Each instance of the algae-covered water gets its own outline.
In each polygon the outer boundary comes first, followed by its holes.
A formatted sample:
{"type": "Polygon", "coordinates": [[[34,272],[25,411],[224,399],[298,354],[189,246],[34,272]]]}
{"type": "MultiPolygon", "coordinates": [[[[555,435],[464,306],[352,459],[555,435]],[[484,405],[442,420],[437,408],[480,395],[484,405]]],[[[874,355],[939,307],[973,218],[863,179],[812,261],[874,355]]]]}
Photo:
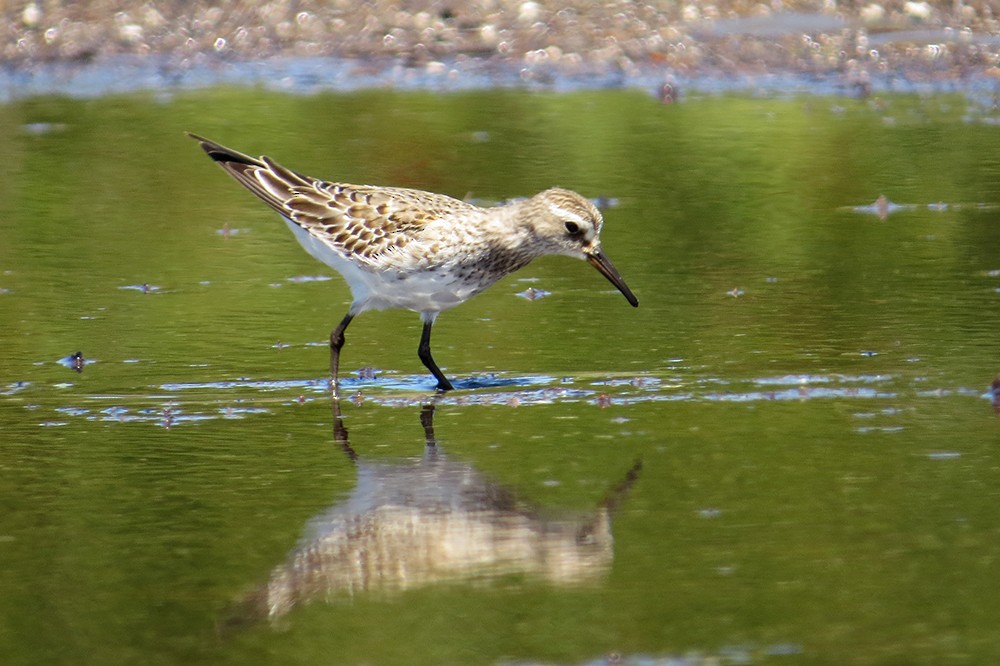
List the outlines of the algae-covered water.
{"type": "Polygon", "coordinates": [[[367,663],[371,664],[682,663],[985,663],[1000,659],[1000,604],[994,591],[1000,568],[1000,426],[985,390],[1000,369],[1000,134],[995,111],[958,96],[880,96],[872,100],[691,95],[672,107],[634,92],[404,94],[384,91],[297,96],[241,88],[90,99],[36,98],[0,106],[0,654],[2,663],[367,663]],[[301,250],[279,218],[210,164],[185,130],[324,178],[434,190],[483,204],[529,195],[555,184],[577,190],[604,206],[604,247],[640,300],[636,310],[585,262],[543,259],[437,320],[434,357],[460,389],[434,400],[432,380],[416,357],[420,318],[405,312],[366,313],[352,324],[341,360],[345,393],[339,420],[327,390],[327,336],[350,302],[344,282],[301,250]]]}

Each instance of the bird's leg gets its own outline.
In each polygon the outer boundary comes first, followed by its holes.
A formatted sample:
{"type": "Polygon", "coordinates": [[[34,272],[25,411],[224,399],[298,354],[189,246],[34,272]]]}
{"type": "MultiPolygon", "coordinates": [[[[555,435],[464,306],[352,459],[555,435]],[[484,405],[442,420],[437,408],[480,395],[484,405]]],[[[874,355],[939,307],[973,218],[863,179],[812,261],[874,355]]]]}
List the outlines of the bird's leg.
{"type": "Polygon", "coordinates": [[[422,362],[438,381],[436,389],[440,391],[446,391],[455,389],[439,368],[432,357],[430,347],[430,336],[433,323],[433,319],[424,321],[423,329],[420,342],[418,349],[418,356],[422,362]]]}
{"type": "Polygon", "coordinates": [[[335,396],[336,394],[337,385],[339,374],[339,359],[340,351],[344,344],[345,340],[344,331],[353,319],[354,315],[349,312],[331,333],[330,338],[330,366],[331,380],[335,396]]]}

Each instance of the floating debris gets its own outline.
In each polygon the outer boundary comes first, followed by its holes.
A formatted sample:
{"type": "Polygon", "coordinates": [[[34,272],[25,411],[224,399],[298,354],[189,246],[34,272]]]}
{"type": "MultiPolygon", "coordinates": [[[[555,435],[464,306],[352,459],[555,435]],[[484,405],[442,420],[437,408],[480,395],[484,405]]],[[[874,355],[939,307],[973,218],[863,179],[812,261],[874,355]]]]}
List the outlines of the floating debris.
{"type": "Polygon", "coordinates": [[[880,195],[872,204],[849,207],[845,209],[859,213],[876,215],[880,221],[885,221],[891,214],[904,211],[912,211],[924,209],[936,212],[949,212],[967,209],[984,210],[995,210],[998,205],[982,203],[950,203],[939,201],[926,204],[898,204],[891,201],[884,195],[880,195]]]}
{"type": "Polygon", "coordinates": [[[132,290],[139,291],[143,293],[152,293],[159,292],[162,288],[156,285],[152,285],[148,283],[141,283],[143,284],[121,286],[119,289],[124,290],[132,290]]]}
{"type": "Polygon", "coordinates": [[[882,221],[886,220],[890,214],[908,208],[908,206],[904,206],[898,205],[892,202],[884,195],[880,194],[873,203],[863,206],[857,206],[852,209],[860,213],[874,214],[882,221]]]}
{"type": "Polygon", "coordinates": [[[515,295],[530,301],[539,300],[548,296],[551,295],[551,292],[533,287],[530,287],[524,291],[519,292],[515,295]]]}
{"type": "Polygon", "coordinates": [[[237,228],[231,228],[228,223],[225,223],[221,229],[217,229],[215,233],[225,238],[249,232],[249,229],[237,228]]]}
{"type": "Polygon", "coordinates": [[[25,381],[16,381],[6,385],[6,387],[0,388],[0,395],[5,396],[13,395],[28,388],[31,384],[31,382],[25,381]]]}
{"type": "Polygon", "coordinates": [[[85,416],[90,414],[90,410],[85,408],[69,406],[64,407],[56,407],[54,411],[71,416],[85,416]]]}
{"type": "Polygon", "coordinates": [[[84,358],[82,352],[78,351],[78,352],[62,358],[57,361],[58,363],[78,372],[82,372],[83,368],[86,363],[91,362],[84,358]]]}

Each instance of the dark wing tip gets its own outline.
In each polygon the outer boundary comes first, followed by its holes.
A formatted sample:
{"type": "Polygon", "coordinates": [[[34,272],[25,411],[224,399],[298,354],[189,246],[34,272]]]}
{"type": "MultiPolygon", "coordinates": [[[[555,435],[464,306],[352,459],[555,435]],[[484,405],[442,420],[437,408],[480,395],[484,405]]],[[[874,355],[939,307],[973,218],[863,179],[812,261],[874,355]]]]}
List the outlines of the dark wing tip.
{"type": "Polygon", "coordinates": [[[263,166],[263,162],[260,160],[228,148],[206,138],[190,132],[185,132],[189,137],[199,142],[199,144],[209,157],[217,162],[233,162],[250,166],[263,166]]]}

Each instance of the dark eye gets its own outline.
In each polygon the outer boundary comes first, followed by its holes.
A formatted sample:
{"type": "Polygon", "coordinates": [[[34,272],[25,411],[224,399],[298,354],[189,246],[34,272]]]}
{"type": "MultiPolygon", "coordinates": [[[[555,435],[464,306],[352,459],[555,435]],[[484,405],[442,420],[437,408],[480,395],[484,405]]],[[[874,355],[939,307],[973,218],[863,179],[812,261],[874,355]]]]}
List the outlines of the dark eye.
{"type": "Polygon", "coordinates": [[[572,221],[566,221],[564,226],[568,233],[573,234],[577,234],[580,230],[579,225],[572,221]]]}

